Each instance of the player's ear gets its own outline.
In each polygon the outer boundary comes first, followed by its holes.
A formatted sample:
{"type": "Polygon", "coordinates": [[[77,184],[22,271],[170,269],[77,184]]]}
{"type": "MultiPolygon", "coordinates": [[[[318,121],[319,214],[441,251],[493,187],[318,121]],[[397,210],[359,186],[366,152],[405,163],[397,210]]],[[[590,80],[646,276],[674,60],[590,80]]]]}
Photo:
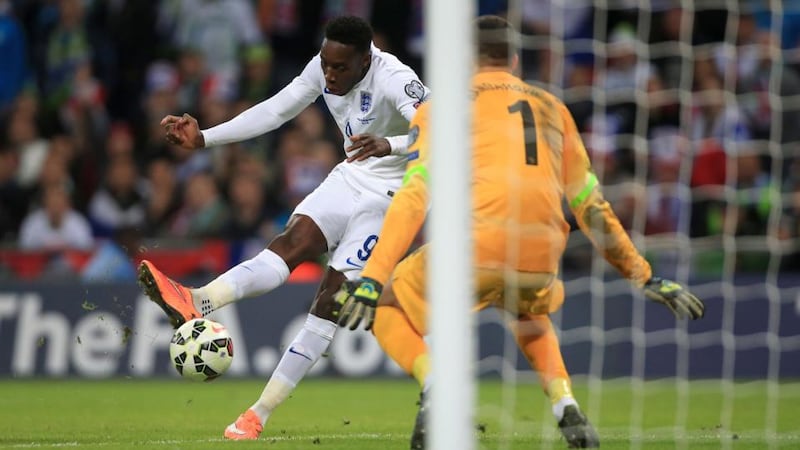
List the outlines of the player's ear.
{"type": "Polygon", "coordinates": [[[512,73],[516,73],[519,67],[519,54],[515,52],[511,59],[510,66],[511,71],[512,73]]]}

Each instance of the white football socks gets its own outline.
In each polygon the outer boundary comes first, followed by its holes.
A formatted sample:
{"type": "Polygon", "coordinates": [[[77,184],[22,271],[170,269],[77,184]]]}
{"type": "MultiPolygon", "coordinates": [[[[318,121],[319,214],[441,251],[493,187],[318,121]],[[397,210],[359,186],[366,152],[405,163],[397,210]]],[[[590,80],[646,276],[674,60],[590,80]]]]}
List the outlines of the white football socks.
{"type": "Polygon", "coordinates": [[[557,422],[560,422],[563,417],[565,406],[573,405],[579,408],[579,407],[574,397],[570,396],[564,396],[556,402],[552,404],[552,411],[555,417],[557,422]]]}
{"type": "Polygon", "coordinates": [[[336,323],[309,314],[303,328],[287,348],[258,400],[251,408],[261,420],[262,425],[266,423],[272,411],[286,399],[306,374],[327,349],[338,327],[336,323]]]}
{"type": "Polygon", "coordinates": [[[254,296],[268,292],[283,284],[288,278],[290,271],[284,260],[271,250],[265,249],[256,256],[233,267],[203,287],[190,290],[196,307],[204,316],[218,308],[247,297],[254,296]]]}

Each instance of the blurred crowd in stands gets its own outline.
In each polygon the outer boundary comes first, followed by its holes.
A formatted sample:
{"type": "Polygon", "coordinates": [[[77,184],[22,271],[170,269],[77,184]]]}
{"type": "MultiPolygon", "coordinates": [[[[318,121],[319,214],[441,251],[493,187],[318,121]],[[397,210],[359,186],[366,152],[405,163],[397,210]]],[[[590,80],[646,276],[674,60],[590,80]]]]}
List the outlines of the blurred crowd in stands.
{"type": "MultiPolygon", "coordinates": [[[[253,254],[281,230],[294,206],[317,186],[343,156],[341,136],[319,101],[279,130],[245,142],[191,152],[166,143],[159,121],[167,114],[191,113],[204,129],[224,121],[273,94],[291,80],[318,50],[325,21],[332,16],[351,14],[369,18],[375,30],[375,45],[397,55],[424,77],[423,0],[0,0],[0,238],[7,257],[0,257],[8,272],[23,252],[42,252],[52,255],[74,250],[87,256],[68,270],[108,273],[109,261],[136,259],[147,249],[193,240],[220,239],[231,244],[223,266],[253,254]]],[[[787,269],[799,269],[800,203],[800,1],[786,0],[780,15],[743,2],[739,13],[718,9],[683,10],[677,0],[652,0],[650,10],[638,10],[642,2],[622,0],[611,10],[600,9],[587,0],[554,3],[544,0],[479,0],[478,13],[507,14],[523,30],[522,77],[563,97],[574,115],[607,196],[627,228],[655,236],[691,236],[713,248],[732,250],[722,236],[737,236],[733,250],[753,251],[787,269]]],[[[756,257],[748,263],[763,270],[765,261],[756,257]]],[[[566,264],[580,265],[581,258],[571,258],[566,264]]],[[[746,270],[747,257],[735,264],[746,270]]]]}

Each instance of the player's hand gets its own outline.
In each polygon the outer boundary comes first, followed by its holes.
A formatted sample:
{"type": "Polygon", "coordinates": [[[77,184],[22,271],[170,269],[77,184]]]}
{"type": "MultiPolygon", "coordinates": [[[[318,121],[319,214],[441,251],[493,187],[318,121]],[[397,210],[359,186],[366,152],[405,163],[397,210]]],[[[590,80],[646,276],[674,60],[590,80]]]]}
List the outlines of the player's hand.
{"type": "Polygon", "coordinates": [[[186,113],[181,116],[177,116],[169,115],[163,118],[160,123],[166,132],[166,140],[170,143],[191,150],[204,147],[205,143],[204,138],[200,130],[197,120],[193,117],[186,113]]]}
{"type": "Polygon", "coordinates": [[[650,299],[668,307],[678,319],[688,318],[695,319],[703,318],[705,307],[704,303],[679,283],[669,280],[656,277],[652,277],[643,287],[645,296],[650,299]]]}
{"type": "Polygon", "coordinates": [[[342,285],[339,291],[335,294],[334,299],[340,306],[338,313],[338,324],[343,327],[347,327],[351,330],[355,330],[363,320],[365,330],[370,330],[373,324],[378,301],[382,290],[382,284],[369,278],[360,278],[352,281],[345,281],[342,285]]]}
{"type": "Polygon", "coordinates": [[[352,144],[344,150],[348,156],[346,162],[362,161],[372,156],[381,157],[391,154],[391,146],[387,139],[370,134],[359,134],[350,137],[352,144]]]}

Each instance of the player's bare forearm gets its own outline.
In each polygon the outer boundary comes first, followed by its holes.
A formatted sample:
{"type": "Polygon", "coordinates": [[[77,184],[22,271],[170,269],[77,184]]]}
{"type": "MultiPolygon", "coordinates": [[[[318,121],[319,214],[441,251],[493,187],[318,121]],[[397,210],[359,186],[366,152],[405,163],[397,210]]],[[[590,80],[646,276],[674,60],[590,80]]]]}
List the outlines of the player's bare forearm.
{"type": "Polygon", "coordinates": [[[382,157],[391,154],[391,146],[388,139],[369,134],[361,134],[350,137],[352,144],[344,150],[348,156],[347,162],[362,161],[370,157],[382,157]]]}
{"type": "Polygon", "coordinates": [[[605,259],[620,272],[622,276],[629,280],[637,287],[642,287],[652,276],[651,268],[648,262],[640,255],[609,204],[596,189],[583,203],[574,210],[579,226],[596,248],[603,252],[605,259]]]}

